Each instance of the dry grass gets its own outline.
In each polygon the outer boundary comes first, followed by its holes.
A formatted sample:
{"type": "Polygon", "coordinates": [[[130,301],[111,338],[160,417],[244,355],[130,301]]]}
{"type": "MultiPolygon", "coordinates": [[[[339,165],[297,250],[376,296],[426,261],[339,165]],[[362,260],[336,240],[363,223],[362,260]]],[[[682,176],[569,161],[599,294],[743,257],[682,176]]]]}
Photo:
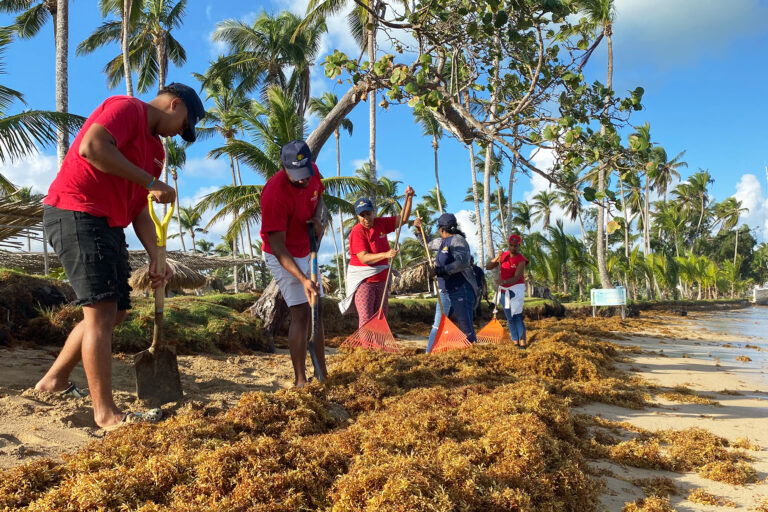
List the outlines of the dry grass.
{"type": "Polygon", "coordinates": [[[707,505],[723,507],[737,508],[738,506],[736,503],[729,499],[711,494],[700,488],[690,490],[687,500],[692,502],[707,505]]]}
{"type": "Polygon", "coordinates": [[[671,505],[668,497],[662,497],[653,496],[639,500],[638,502],[626,503],[621,512],[675,512],[675,509],[671,505]]]}
{"type": "Polygon", "coordinates": [[[672,479],[664,477],[652,477],[654,478],[636,479],[631,482],[642,489],[644,494],[647,496],[667,497],[671,495],[676,495],[680,494],[680,491],[672,479]]]}
{"type": "MultiPolygon", "coordinates": [[[[597,509],[602,483],[588,464],[589,457],[603,457],[635,467],[681,471],[692,470],[721,481],[748,482],[755,474],[743,456],[729,452],[727,441],[700,429],[652,433],[625,423],[573,415],[571,405],[596,401],[638,409],[647,403],[644,386],[616,369],[615,360],[623,354],[618,346],[597,339],[608,329],[626,331],[635,323],[603,318],[599,323],[579,321],[537,322],[536,343],[525,352],[506,345],[476,347],[471,350],[428,355],[412,349],[393,354],[363,351],[343,352],[324,386],[313,384],[304,390],[244,394],[238,404],[226,412],[191,403],[160,425],[128,425],[59,462],[41,460],[0,473],[0,510],[61,511],[135,510],[140,512],[205,510],[289,512],[303,510],[387,512],[453,510],[482,511],[520,510],[525,512],[597,509]],[[352,415],[350,420],[335,420],[327,410],[340,404],[352,415]]],[[[664,497],[652,496],[624,508],[629,511],[671,511],[664,497]]],[[[660,494],[674,488],[662,479],[646,484],[660,494]]]]}

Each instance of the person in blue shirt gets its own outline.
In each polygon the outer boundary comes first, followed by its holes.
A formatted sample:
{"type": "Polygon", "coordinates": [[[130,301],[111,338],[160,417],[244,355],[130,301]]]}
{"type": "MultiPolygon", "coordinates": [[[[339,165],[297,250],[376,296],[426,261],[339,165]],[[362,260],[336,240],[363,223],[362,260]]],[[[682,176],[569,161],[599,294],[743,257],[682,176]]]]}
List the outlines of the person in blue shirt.
{"type": "MultiPolygon", "coordinates": [[[[440,238],[434,240],[429,243],[429,249],[437,251],[434,270],[437,278],[440,296],[448,299],[443,301],[449,317],[452,312],[455,316],[457,325],[472,344],[477,340],[473,324],[475,303],[478,292],[477,279],[470,263],[471,255],[470,249],[463,232],[459,229],[456,218],[453,214],[445,213],[439,217],[437,224],[440,238]]],[[[437,329],[442,313],[438,302],[435,317],[436,321],[431,331],[426,352],[431,351],[437,333],[437,329]]],[[[418,226],[419,218],[413,222],[418,226]]]]}

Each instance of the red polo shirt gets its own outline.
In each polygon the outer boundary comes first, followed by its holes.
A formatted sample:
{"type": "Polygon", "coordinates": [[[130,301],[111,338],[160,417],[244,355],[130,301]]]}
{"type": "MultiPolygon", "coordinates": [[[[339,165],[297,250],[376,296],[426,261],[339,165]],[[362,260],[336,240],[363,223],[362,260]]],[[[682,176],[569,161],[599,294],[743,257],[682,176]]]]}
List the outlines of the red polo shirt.
{"type": "Polygon", "coordinates": [[[99,170],[79,155],[79,147],[84,135],[94,123],[103,126],[114,138],[118,149],[127,159],[153,176],[159,178],[163,169],[164,151],[160,138],[150,132],[147,119],[147,104],[138,99],[126,96],[115,96],[107,99],[89,116],[68,151],[56,177],[50,186],[44,203],[64,210],[79,211],[99,217],[105,217],[111,227],[127,227],[147,205],[147,190],[142,186],[117,176],[107,174],[99,170]]]}
{"type": "Polygon", "coordinates": [[[310,245],[308,232],[307,221],[313,217],[320,198],[325,188],[317,166],[313,163],[314,172],[306,188],[300,188],[293,185],[289,182],[285,171],[283,168],[264,185],[261,195],[261,236],[263,241],[262,250],[270,254],[274,254],[269,244],[268,233],[282,231],[286,232],[286,247],[292,256],[298,258],[307,256],[310,251],[310,245]]]}
{"type": "MultiPolygon", "coordinates": [[[[529,261],[520,253],[513,255],[508,251],[503,251],[500,261],[500,276],[502,281],[504,280],[511,279],[515,273],[518,265],[522,262],[528,263],[529,261]]],[[[517,282],[511,284],[515,285],[524,283],[524,272],[517,282]]]]}
{"type": "MultiPolygon", "coordinates": [[[[357,254],[364,251],[371,253],[380,253],[390,250],[390,245],[387,238],[387,234],[395,231],[397,226],[397,217],[376,217],[372,228],[367,229],[360,223],[356,224],[352,229],[349,236],[350,256],[350,265],[355,266],[369,266],[363,263],[358,259],[357,254]]],[[[387,271],[384,271],[366,279],[366,282],[384,282],[387,277],[387,271]]],[[[371,266],[378,266],[388,264],[388,258],[377,262],[371,266]]]]}

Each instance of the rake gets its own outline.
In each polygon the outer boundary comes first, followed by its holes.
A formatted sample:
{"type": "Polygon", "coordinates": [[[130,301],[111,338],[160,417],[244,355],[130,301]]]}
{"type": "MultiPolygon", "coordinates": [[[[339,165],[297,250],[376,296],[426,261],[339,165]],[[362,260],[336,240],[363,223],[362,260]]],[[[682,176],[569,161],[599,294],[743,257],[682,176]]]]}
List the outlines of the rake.
{"type": "Polygon", "coordinates": [[[494,296],[494,302],[493,317],[491,321],[479,331],[477,333],[477,342],[484,343],[499,344],[507,340],[512,341],[508,336],[507,331],[497,319],[496,317],[498,301],[498,289],[494,296]]]}
{"type": "MultiPolygon", "coordinates": [[[[441,311],[441,316],[436,337],[431,349],[430,353],[439,352],[444,352],[457,349],[463,349],[472,347],[466,336],[446,315],[441,299],[436,277],[433,277],[439,306],[441,311]]],[[[419,228],[427,255],[429,268],[433,267],[431,256],[424,231],[420,224],[419,228]]]]}
{"type": "MultiPolygon", "coordinates": [[[[389,326],[386,320],[383,310],[391,280],[391,272],[394,258],[391,258],[388,267],[388,271],[384,291],[379,309],[376,315],[360,327],[345,340],[340,346],[350,348],[361,348],[369,350],[378,350],[395,353],[399,353],[399,348],[392,334],[389,326]]],[[[394,249],[397,250],[399,243],[399,238],[401,227],[405,220],[401,216],[401,221],[396,230],[395,242],[394,249]]],[[[411,196],[407,197],[406,201],[411,201],[411,196]]],[[[403,212],[407,211],[404,205],[403,212]]]]}

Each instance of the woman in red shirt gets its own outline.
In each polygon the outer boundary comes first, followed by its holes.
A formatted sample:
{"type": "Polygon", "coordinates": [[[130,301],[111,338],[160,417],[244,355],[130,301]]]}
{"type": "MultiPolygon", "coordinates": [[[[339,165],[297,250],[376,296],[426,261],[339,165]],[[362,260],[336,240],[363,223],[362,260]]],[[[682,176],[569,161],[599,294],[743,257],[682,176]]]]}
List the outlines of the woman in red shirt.
{"type": "Polygon", "coordinates": [[[486,269],[490,270],[500,265],[500,271],[501,279],[499,288],[500,294],[499,298],[507,320],[512,340],[519,346],[523,348],[527,347],[526,331],[523,319],[523,313],[525,289],[524,278],[525,267],[529,262],[520,252],[521,236],[513,233],[508,239],[509,250],[501,252],[486,265],[486,269]]]}
{"type": "MultiPolygon", "coordinates": [[[[349,236],[350,260],[347,275],[346,292],[347,298],[340,303],[340,309],[344,314],[353,299],[359,316],[359,326],[363,326],[376,314],[382,302],[386,289],[389,259],[394,257],[398,251],[390,248],[387,234],[393,232],[401,225],[408,222],[414,190],[409,185],[405,192],[406,198],[401,217],[376,217],[372,202],[367,198],[361,198],[354,203],[358,221],[351,231],[349,236]]],[[[388,311],[388,302],[386,299],[383,304],[384,316],[388,311]]]]}

